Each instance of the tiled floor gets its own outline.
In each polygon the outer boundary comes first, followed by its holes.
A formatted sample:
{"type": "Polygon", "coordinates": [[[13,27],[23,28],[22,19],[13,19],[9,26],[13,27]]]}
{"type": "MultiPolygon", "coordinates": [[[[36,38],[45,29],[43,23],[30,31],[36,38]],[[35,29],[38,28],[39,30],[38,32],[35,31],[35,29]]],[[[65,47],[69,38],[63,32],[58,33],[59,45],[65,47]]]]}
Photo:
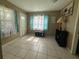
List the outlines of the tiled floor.
{"type": "Polygon", "coordinates": [[[59,47],[54,38],[49,36],[50,37],[40,38],[30,35],[27,35],[27,36],[20,38],[15,39],[15,40],[10,42],[7,44],[6,44],[2,47],[3,49],[3,58],[6,59],[79,59],[79,58],[73,55],[72,55],[69,53],[68,52],[66,49],[59,47]]]}

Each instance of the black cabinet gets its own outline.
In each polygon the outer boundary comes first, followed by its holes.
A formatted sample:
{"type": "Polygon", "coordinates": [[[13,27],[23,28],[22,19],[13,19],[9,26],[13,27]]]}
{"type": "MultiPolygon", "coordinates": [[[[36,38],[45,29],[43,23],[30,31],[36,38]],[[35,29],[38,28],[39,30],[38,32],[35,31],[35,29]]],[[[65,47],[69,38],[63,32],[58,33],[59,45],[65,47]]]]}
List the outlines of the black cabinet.
{"type": "Polygon", "coordinates": [[[55,38],[57,42],[59,45],[59,46],[64,47],[66,47],[67,43],[68,32],[66,31],[61,31],[57,29],[56,30],[55,38]]]}

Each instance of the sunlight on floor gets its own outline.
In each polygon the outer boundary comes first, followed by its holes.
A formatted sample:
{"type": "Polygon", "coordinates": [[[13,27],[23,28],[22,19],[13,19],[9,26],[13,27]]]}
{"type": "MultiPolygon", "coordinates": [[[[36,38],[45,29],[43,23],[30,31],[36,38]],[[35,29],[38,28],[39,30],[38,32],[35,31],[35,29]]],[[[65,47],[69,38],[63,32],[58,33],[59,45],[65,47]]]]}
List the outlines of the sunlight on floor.
{"type": "Polygon", "coordinates": [[[26,40],[27,41],[32,41],[34,37],[31,37],[26,40]]]}
{"type": "Polygon", "coordinates": [[[12,41],[2,46],[3,54],[3,59],[79,59],[79,57],[75,56],[70,54],[68,50],[67,52],[67,49],[66,49],[59,47],[57,43],[53,37],[49,36],[44,38],[38,37],[36,37],[32,35],[27,35],[29,36],[24,36],[23,38],[19,38],[12,41]]]}

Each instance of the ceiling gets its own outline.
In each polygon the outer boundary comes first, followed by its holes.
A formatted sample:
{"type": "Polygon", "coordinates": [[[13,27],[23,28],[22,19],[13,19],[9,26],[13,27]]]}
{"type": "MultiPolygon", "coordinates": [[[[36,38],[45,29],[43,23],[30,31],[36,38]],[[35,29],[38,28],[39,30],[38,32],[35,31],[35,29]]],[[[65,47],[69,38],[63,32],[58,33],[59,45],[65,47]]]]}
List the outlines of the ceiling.
{"type": "Polygon", "coordinates": [[[57,11],[62,9],[63,8],[73,0],[7,0],[12,3],[18,7],[23,9],[28,12],[32,12],[41,11],[57,11]]]}

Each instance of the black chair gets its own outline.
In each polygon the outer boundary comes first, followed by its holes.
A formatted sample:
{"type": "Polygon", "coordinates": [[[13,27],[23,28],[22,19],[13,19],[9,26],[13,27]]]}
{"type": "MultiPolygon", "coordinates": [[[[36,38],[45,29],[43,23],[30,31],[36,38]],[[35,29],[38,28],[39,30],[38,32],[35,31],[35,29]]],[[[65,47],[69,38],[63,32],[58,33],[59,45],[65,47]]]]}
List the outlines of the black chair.
{"type": "Polygon", "coordinates": [[[35,36],[40,37],[45,37],[45,32],[35,32],[35,36]]]}

